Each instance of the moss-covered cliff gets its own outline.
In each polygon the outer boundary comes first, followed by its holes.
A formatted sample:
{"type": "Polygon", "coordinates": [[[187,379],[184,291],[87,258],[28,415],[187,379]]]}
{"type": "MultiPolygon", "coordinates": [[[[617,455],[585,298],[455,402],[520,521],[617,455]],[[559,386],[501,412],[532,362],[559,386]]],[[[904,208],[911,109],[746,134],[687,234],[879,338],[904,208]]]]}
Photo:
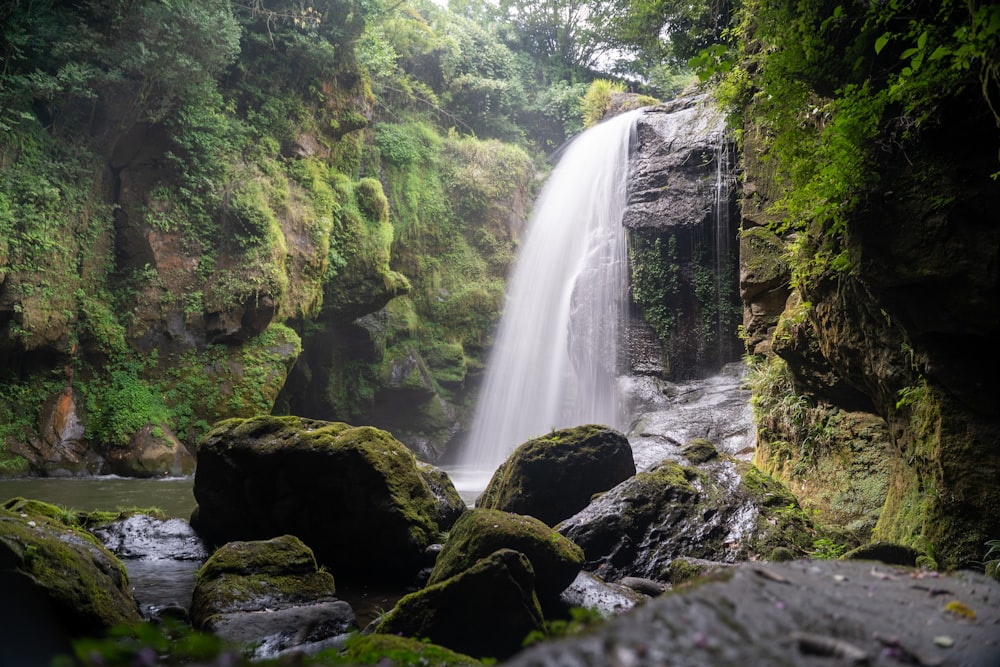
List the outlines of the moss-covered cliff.
{"type": "Polygon", "coordinates": [[[131,448],[140,430],[165,441],[191,444],[216,419],[282,411],[378,421],[372,409],[375,393],[416,382],[426,398],[427,420],[415,432],[453,430],[451,396],[475,363],[500,303],[500,278],[513,250],[508,221],[518,221],[532,171],[525,153],[413,123],[377,123],[370,76],[355,54],[355,44],[383,6],[352,0],[325,0],[308,7],[294,2],[147,2],[125,4],[36,2],[0,8],[4,67],[0,84],[0,472],[99,472],[111,454],[131,448]],[[296,390],[279,395],[305,347],[307,361],[298,363],[296,390]],[[427,377],[398,372],[400,359],[412,357],[427,377]],[[313,380],[322,396],[311,397],[313,380]]]}
{"type": "Polygon", "coordinates": [[[722,89],[744,112],[743,148],[745,161],[742,292],[746,305],[745,330],[749,350],[756,355],[779,355],[781,361],[757,362],[756,397],[762,442],[757,463],[779,473],[812,498],[827,517],[877,538],[915,546],[941,566],[956,567],[982,561],[986,541],[1000,534],[1000,401],[995,387],[1000,358],[994,343],[1000,324],[1000,230],[995,223],[1000,191],[998,186],[997,41],[1000,34],[1000,9],[979,3],[893,3],[859,7],[826,2],[795,8],[762,0],[746,4],[741,28],[743,65],[727,76],[722,89]],[[873,503],[881,506],[874,526],[873,503]],[[780,379],[786,365],[790,383],[780,379]]]}

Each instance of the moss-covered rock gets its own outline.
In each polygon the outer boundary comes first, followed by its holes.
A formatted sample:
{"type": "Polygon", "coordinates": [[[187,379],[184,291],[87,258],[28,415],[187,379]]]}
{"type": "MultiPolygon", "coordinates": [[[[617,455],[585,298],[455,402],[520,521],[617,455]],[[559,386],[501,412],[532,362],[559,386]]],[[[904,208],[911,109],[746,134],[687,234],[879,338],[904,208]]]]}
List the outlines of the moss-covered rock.
{"type": "Polygon", "coordinates": [[[113,474],[130,477],[180,476],[189,475],[195,471],[195,459],[185,446],[164,426],[153,426],[148,424],[133,435],[126,447],[114,449],[108,452],[105,461],[105,469],[113,474]]]}
{"type": "Polygon", "coordinates": [[[4,604],[15,605],[41,602],[51,613],[63,631],[72,636],[96,635],[114,626],[135,623],[141,620],[138,606],[130,591],[127,575],[123,566],[94,536],[65,522],[75,520],[75,516],[57,507],[40,502],[15,499],[0,509],[0,572],[4,573],[5,581],[17,583],[12,592],[16,599],[5,600],[4,604]],[[19,599],[18,595],[28,595],[31,599],[19,599]]]}
{"type": "Polygon", "coordinates": [[[587,506],[594,494],[605,491],[635,474],[635,466],[630,445],[624,435],[606,426],[587,425],[557,431],[531,440],[519,446],[497,470],[476,503],[477,507],[533,516],[552,526],[587,506]]]}
{"type": "Polygon", "coordinates": [[[229,420],[219,423],[200,441],[194,491],[198,505],[191,523],[208,541],[219,544],[232,540],[262,539],[293,533],[312,548],[321,562],[329,565],[337,576],[367,574],[387,579],[408,580],[424,565],[424,549],[438,539],[437,501],[418,471],[414,455],[386,432],[377,429],[292,417],[261,417],[244,420],[229,420]]]}
{"type": "Polygon", "coordinates": [[[335,580],[329,572],[318,570],[312,551],[295,536],[286,535],[265,541],[231,542],[222,547],[207,560],[198,573],[192,597],[190,617],[194,626],[214,633],[236,643],[264,643],[271,654],[292,645],[312,643],[347,632],[354,624],[354,615],[348,604],[335,598],[335,580]]]}
{"type": "Polygon", "coordinates": [[[449,530],[458,518],[469,509],[461,497],[447,473],[443,470],[424,462],[417,462],[418,471],[430,490],[437,500],[435,519],[440,530],[445,531],[449,530]]]}
{"type": "Polygon", "coordinates": [[[397,634],[417,638],[425,637],[438,644],[478,657],[506,658],[516,653],[530,632],[545,632],[541,608],[534,591],[536,576],[528,559],[524,554],[510,549],[500,549],[477,560],[468,568],[449,578],[437,580],[421,590],[403,597],[375,628],[376,633],[397,634]]]}
{"type": "Polygon", "coordinates": [[[429,585],[443,581],[471,567],[477,561],[500,549],[513,549],[527,556],[537,578],[536,585],[539,597],[546,608],[557,600],[559,595],[574,579],[581,568],[584,558],[583,551],[572,542],[533,517],[486,509],[477,508],[463,515],[452,528],[430,576],[429,585]]]}
{"type": "Polygon", "coordinates": [[[804,556],[812,546],[816,533],[808,515],[802,511],[788,489],[747,463],[720,455],[697,468],[672,461],[665,461],[621,484],[593,501],[587,508],[559,525],[557,530],[581,546],[587,555],[585,569],[597,572],[612,582],[626,575],[668,581],[672,561],[683,556],[728,563],[749,559],[764,559],[777,546],[789,547],[804,556]]]}
{"type": "Polygon", "coordinates": [[[447,667],[469,665],[481,665],[480,661],[467,655],[461,654],[440,646],[416,639],[386,634],[359,634],[350,638],[339,655],[344,661],[357,665],[381,665],[387,660],[394,664],[419,665],[429,664],[438,667],[447,667]]]}
{"type": "Polygon", "coordinates": [[[921,558],[922,554],[911,547],[885,542],[872,542],[855,548],[845,553],[840,557],[844,560],[871,560],[896,565],[915,567],[921,558]]]}
{"type": "Polygon", "coordinates": [[[681,451],[681,455],[692,464],[699,464],[704,463],[718,456],[719,452],[712,442],[703,438],[695,438],[684,445],[681,451]]]}

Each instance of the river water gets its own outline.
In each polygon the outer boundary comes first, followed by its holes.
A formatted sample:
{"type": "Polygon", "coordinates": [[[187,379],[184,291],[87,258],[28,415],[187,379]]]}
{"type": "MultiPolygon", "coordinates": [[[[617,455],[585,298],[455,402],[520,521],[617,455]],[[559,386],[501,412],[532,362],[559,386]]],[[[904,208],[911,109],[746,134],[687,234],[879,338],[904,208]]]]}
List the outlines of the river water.
{"type": "Polygon", "coordinates": [[[171,518],[188,519],[196,504],[193,494],[193,477],[184,477],[145,479],[124,478],[115,476],[73,478],[32,478],[0,479],[0,501],[15,497],[24,497],[43,501],[82,511],[105,510],[111,511],[130,508],[158,508],[171,518]]]}

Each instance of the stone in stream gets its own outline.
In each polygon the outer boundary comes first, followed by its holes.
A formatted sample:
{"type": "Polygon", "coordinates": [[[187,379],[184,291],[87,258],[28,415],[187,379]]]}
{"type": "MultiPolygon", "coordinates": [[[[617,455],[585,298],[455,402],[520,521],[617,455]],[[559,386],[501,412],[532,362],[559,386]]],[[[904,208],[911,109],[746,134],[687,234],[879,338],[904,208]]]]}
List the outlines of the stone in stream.
{"type": "Polygon", "coordinates": [[[26,624],[35,612],[50,625],[53,632],[73,637],[97,635],[117,625],[137,623],[141,620],[139,608],[130,591],[128,578],[124,567],[93,535],[74,525],[77,516],[43,502],[16,498],[8,501],[0,508],[0,573],[3,585],[5,607],[20,610],[21,618],[13,620],[26,624]]]}
{"type": "Polygon", "coordinates": [[[213,554],[199,571],[192,599],[190,616],[193,625],[237,644],[256,644],[256,657],[266,657],[293,648],[324,646],[355,628],[354,614],[349,604],[336,598],[334,577],[327,572],[319,570],[312,551],[296,537],[285,535],[272,540],[228,543],[213,554]]]}
{"type": "Polygon", "coordinates": [[[635,474],[636,470],[628,440],[619,432],[606,426],[585,425],[556,431],[523,443],[497,470],[476,503],[477,507],[533,516],[551,526],[583,509],[595,494],[609,489],[635,474]]]}
{"type": "Polygon", "coordinates": [[[264,417],[220,421],[199,443],[194,492],[198,505],[190,523],[209,543],[220,544],[233,540],[259,540],[286,534],[296,535],[314,550],[317,558],[337,575],[408,584],[426,563],[426,548],[439,540],[440,503],[420,473],[414,455],[389,434],[379,429],[293,417],[264,417]]]}
{"type": "MultiPolygon", "coordinates": [[[[559,524],[558,531],[580,546],[587,556],[584,568],[611,582],[630,575],[665,582],[671,580],[670,562],[679,557],[691,557],[726,563],[765,558],[778,546],[792,548],[800,558],[811,549],[816,532],[810,517],[800,509],[791,493],[779,483],[745,462],[721,454],[707,460],[697,467],[667,460],[637,475],[597,498],[582,511],[559,524]]],[[[700,458],[707,448],[703,446],[696,447],[700,458]]]]}
{"type": "Polygon", "coordinates": [[[531,633],[545,633],[543,617],[535,591],[536,575],[526,555],[510,549],[500,549],[479,559],[470,567],[453,576],[436,582],[421,590],[403,597],[391,611],[374,627],[374,632],[424,638],[456,651],[478,657],[507,658],[521,649],[524,639],[531,633]]]}
{"type": "Polygon", "coordinates": [[[439,583],[472,567],[478,560],[486,557],[499,549],[513,549],[525,555],[531,563],[535,576],[538,596],[545,610],[558,604],[560,595],[573,581],[580,570],[584,557],[583,551],[575,544],[533,517],[477,508],[467,513],[455,523],[431,573],[428,585],[439,583]]]}

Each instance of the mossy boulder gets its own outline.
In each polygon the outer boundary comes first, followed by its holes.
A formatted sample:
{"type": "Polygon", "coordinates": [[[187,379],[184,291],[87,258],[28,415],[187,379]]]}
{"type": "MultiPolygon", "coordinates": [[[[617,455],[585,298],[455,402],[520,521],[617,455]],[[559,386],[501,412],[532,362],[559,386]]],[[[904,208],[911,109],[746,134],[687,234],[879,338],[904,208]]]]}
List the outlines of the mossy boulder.
{"type": "Polygon", "coordinates": [[[629,576],[665,581],[672,580],[671,564],[674,559],[683,556],[727,563],[764,558],[777,546],[789,547],[803,557],[812,546],[816,533],[809,517],[801,510],[789,490],[748,463],[720,454],[698,467],[667,460],[621,484],[593,501],[587,508],[559,525],[558,531],[580,545],[587,555],[585,569],[596,572],[611,582],[629,576]]]}
{"type": "Polygon", "coordinates": [[[595,493],[603,492],[634,475],[636,470],[629,441],[619,432],[606,426],[587,425],[560,430],[525,442],[499,467],[476,503],[478,507],[534,516],[551,526],[585,508],[595,493]]]}
{"type": "Polygon", "coordinates": [[[425,548],[438,540],[438,502],[418,471],[415,456],[387,432],[378,429],[293,417],[259,417],[221,421],[200,442],[193,492],[198,504],[190,523],[210,543],[221,544],[233,540],[261,540],[289,533],[298,536],[315,551],[317,558],[339,576],[365,575],[408,582],[424,564],[425,548]]]}
{"type": "Polygon", "coordinates": [[[193,474],[195,467],[195,458],[165,425],[155,427],[148,424],[133,435],[125,447],[112,449],[107,453],[105,464],[106,471],[116,475],[132,477],[181,476],[193,474]]]}
{"type": "Polygon", "coordinates": [[[417,465],[418,471],[437,501],[435,515],[435,519],[439,528],[443,531],[450,529],[457,519],[469,509],[461,497],[447,473],[443,470],[427,463],[418,461],[417,465]]]}
{"type": "Polygon", "coordinates": [[[841,556],[842,560],[864,560],[877,561],[889,564],[913,567],[917,565],[922,556],[920,552],[908,546],[885,542],[874,542],[854,548],[841,556]]]}
{"type": "Polygon", "coordinates": [[[354,614],[349,605],[335,597],[335,582],[332,574],[318,569],[312,551],[298,538],[287,535],[264,541],[234,541],[222,547],[206,561],[198,573],[192,598],[190,617],[193,625],[237,643],[261,642],[268,645],[268,652],[279,651],[295,644],[312,643],[345,633],[354,627],[354,614]]]}
{"type": "Polygon", "coordinates": [[[523,554],[510,549],[500,549],[478,560],[470,567],[452,577],[436,581],[425,588],[402,598],[395,607],[375,628],[375,632],[427,639],[433,642],[460,652],[479,657],[507,658],[521,649],[523,640],[532,632],[544,632],[543,617],[535,591],[536,576],[529,559],[523,554]]]}
{"type": "Polygon", "coordinates": [[[547,608],[558,600],[560,593],[573,582],[584,560],[584,553],[577,545],[533,517],[486,509],[477,508],[463,515],[453,526],[428,581],[429,585],[441,582],[471,567],[479,560],[500,549],[513,549],[527,556],[537,578],[537,591],[542,604],[547,608]]]}
{"type": "Polygon", "coordinates": [[[339,655],[342,660],[354,665],[382,665],[387,659],[397,664],[429,664],[438,667],[448,667],[464,665],[481,665],[480,661],[467,655],[461,654],[441,646],[411,638],[384,634],[359,634],[350,638],[339,655]]]}
{"type": "Polygon", "coordinates": [[[71,636],[95,635],[117,625],[136,623],[141,620],[139,608],[130,591],[127,575],[123,566],[93,535],[68,523],[75,517],[57,507],[36,501],[13,499],[0,508],[0,569],[5,585],[4,605],[41,604],[65,633],[71,636]]]}

